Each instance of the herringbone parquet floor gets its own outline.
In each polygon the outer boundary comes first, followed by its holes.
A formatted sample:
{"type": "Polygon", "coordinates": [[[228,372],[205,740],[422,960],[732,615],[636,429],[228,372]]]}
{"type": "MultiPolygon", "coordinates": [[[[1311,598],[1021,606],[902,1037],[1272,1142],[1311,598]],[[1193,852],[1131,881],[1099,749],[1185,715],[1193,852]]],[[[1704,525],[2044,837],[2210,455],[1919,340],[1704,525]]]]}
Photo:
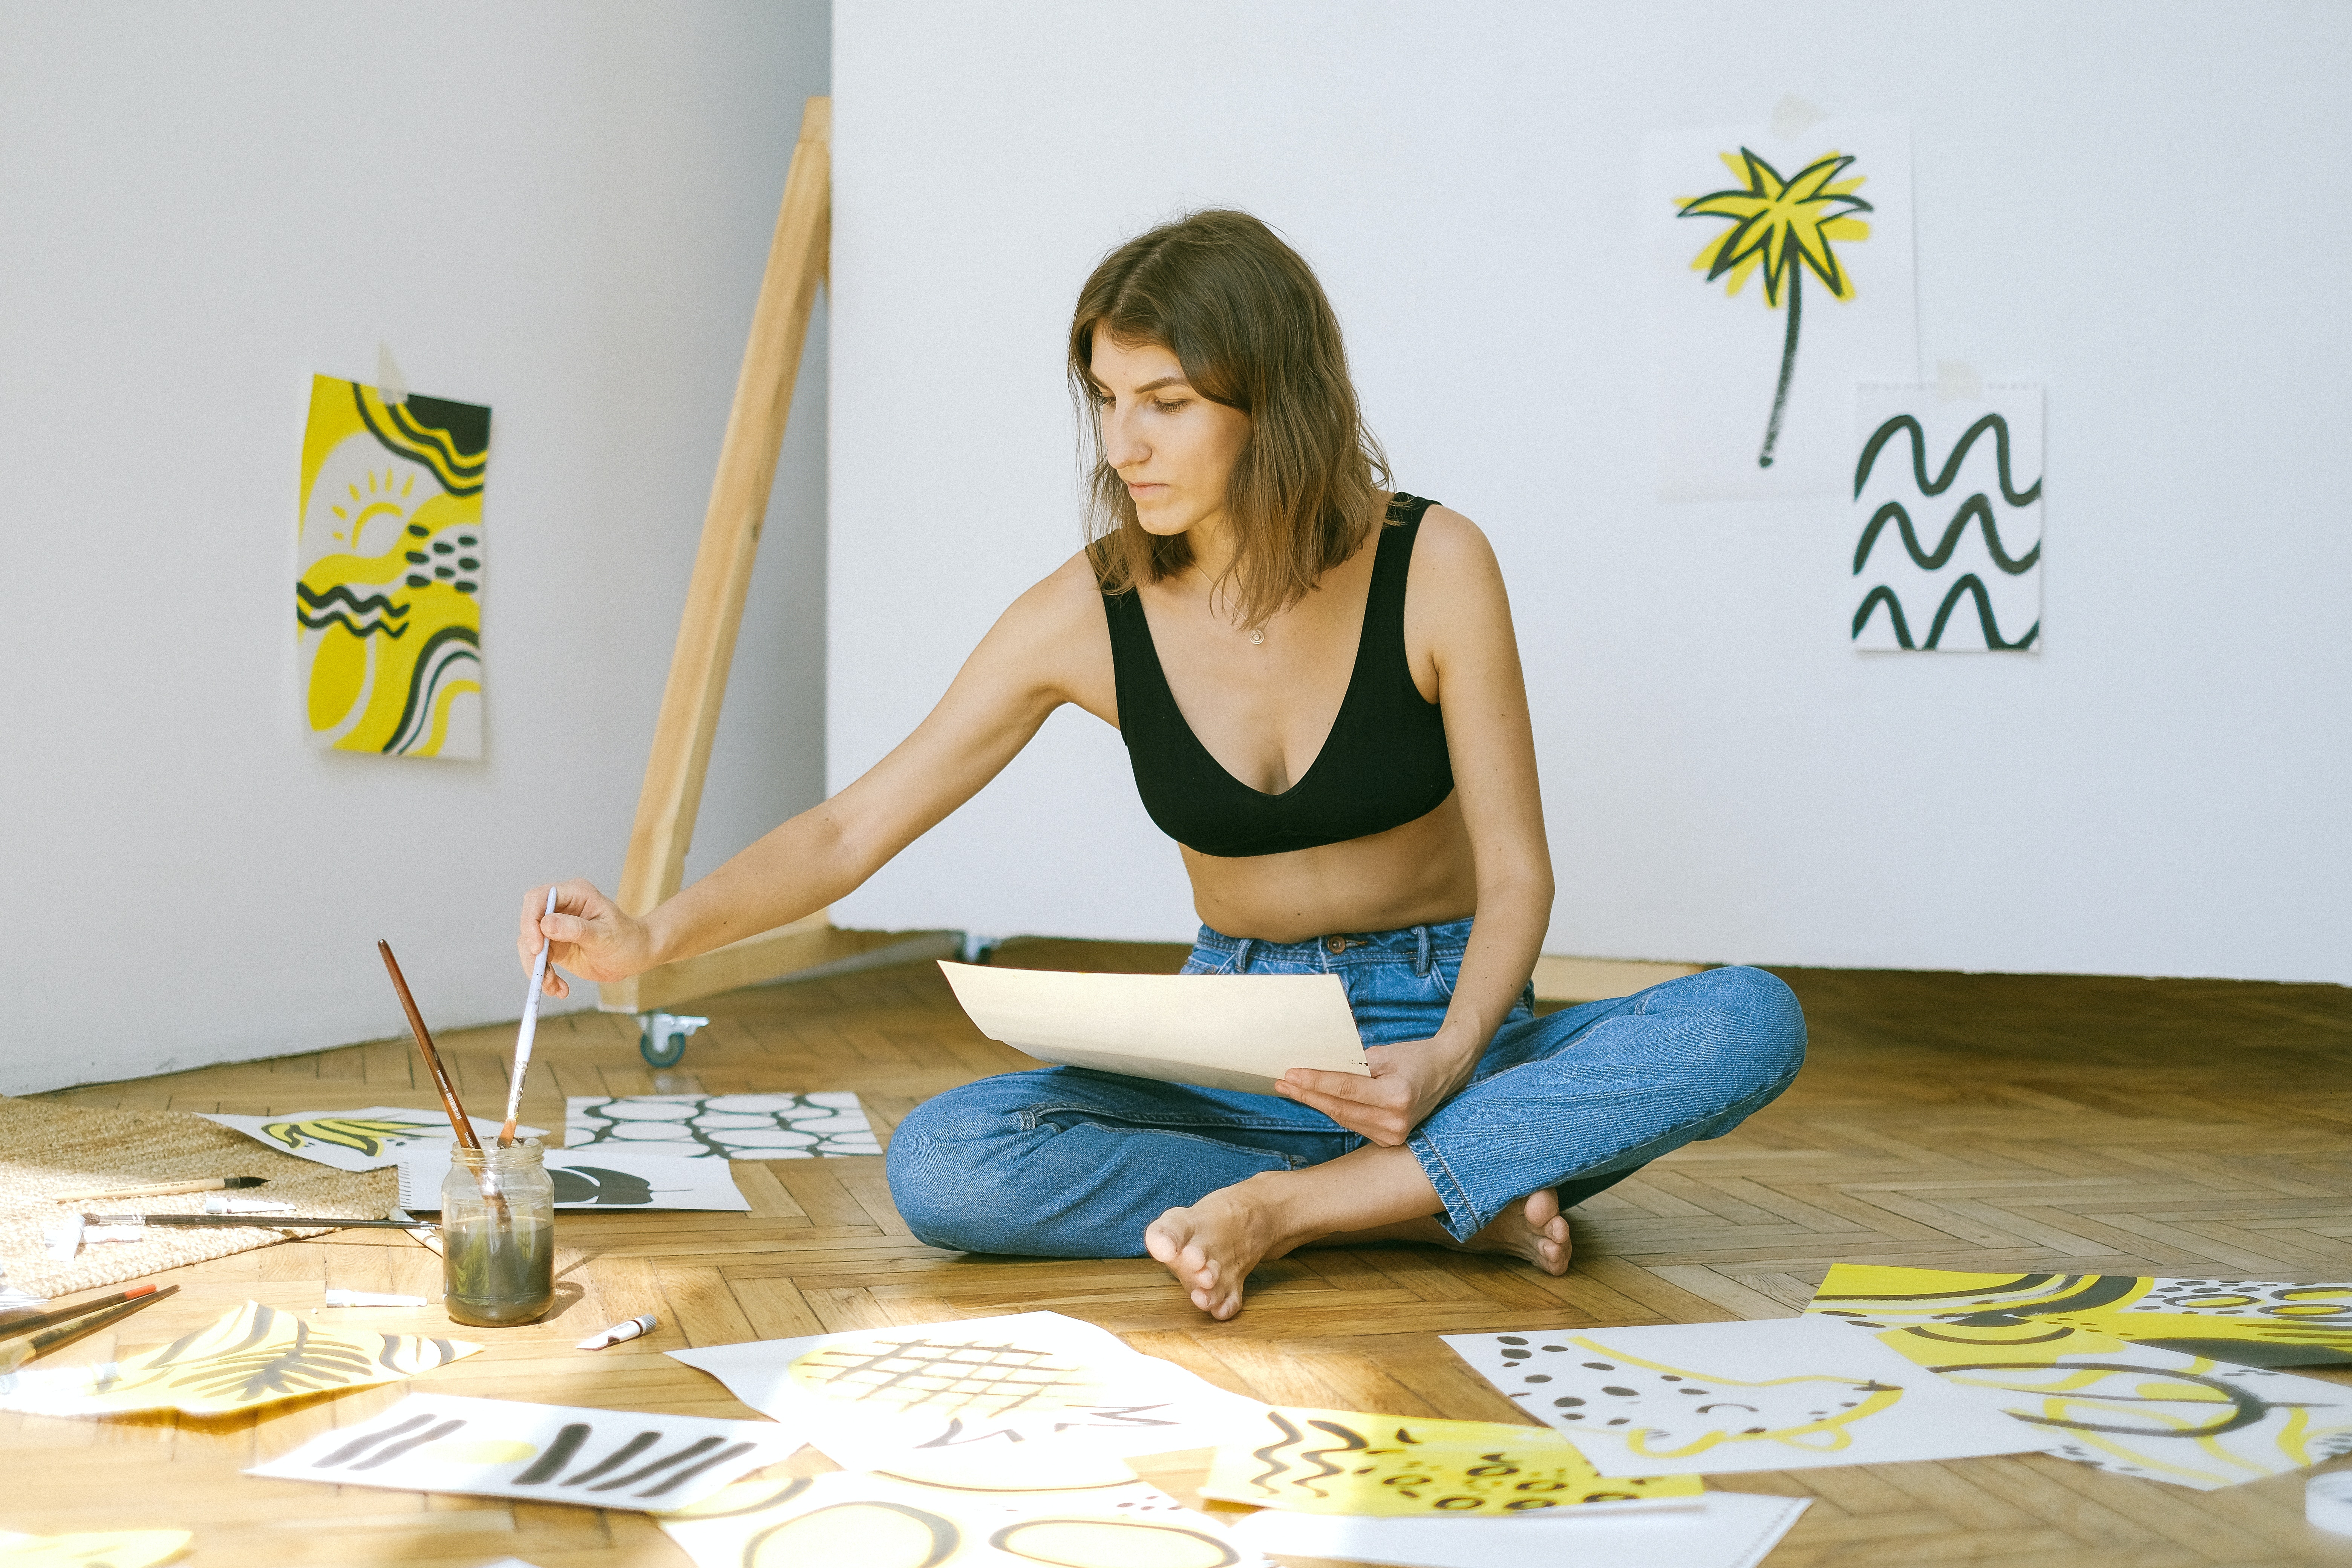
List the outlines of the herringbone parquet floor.
{"type": "MultiPolygon", "coordinates": [[[[878,1159],[737,1164],[753,1215],[567,1215],[558,1314],[541,1326],[478,1334],[490,1349],[433,1377],[436,1390],[615,1407],[746,1415],[713,1382],[658,1354],[677,1346],[1044,1308],[1094,1321],[1230,1388],[1284,1403],[1510,1420],[1514,1410],[1437,1342],[1438,1332],[1786,1316],[1836,1258],[1986,1270],[2085,1269],[2315,1280],[2352,1275],[2352,992],[2326,986],[1789,971],[1812,1023],[1812,1061],[1793,1090],[1728,1139],[1684,1150],[1576,1211],[1576,1267],[1559,1280],[1509,1262],[1409,1248],[1312,1251],[1267,1266],[1239,1320],[1204,1321],[1147,1261],[1033,1261],[939,1254],[911,1240],[891,1209],[878,1159]],[[592,1356],[566,1348],[581,1334],[646,1309],[663,1316],[657,1336],[592,1356]]],[[[280,1407],[258,1420],[89,1423],[0,1417],[0,1529],[197,1528],[196,1564],[476,1564],[510,1552],[545,1568],[684,1563],[641,1515],[246,1479],[235,1470],[392,1403],[394,1388],[280,1407]]],[[[1731,1489],[1810,1495],[1818,1500],[1769,1560],[1775,1568],[1928,1563],[2106,1568],[2352,1562],[2352,1542],[2305,1526],[2298,1475],[2201,1495],[2035,1456],[1730,1478],[1731,1489]]],[[[714,1020],[671,1074],[645,1068],[625,1021],[585,1014],[544,1024],[526,1115],[560,1128],[563,1094],[854,1089],[886,1128],[927,1095],[1024,1060],[975,1034],[928,964],[733,994],[703,1005],[714,1020]]],[[[307,1310],[325,1284],[437,1294],[437,1263],[404,1237],[290,1244],[176,1271],[181,1296],[58,1358],[95,1361],[184,1331],[247,1296],[307,1310]]],[[[260,1112],[383,1103],[431,1104],[401,1039],[61,1094],[78,1103],[260,1112]]],[[[1172,969],[1178,949],[1039,942],[1007,948],[998,961],[1052,968],[1172,969]]],[[[507,1029],[454,1034],[443,1047],[478,1106],[502,1095],[507,1029]]],[[[1151,1479],[1186,1495],[1205,1455],[1148,1462],[1151,1479]]]]}

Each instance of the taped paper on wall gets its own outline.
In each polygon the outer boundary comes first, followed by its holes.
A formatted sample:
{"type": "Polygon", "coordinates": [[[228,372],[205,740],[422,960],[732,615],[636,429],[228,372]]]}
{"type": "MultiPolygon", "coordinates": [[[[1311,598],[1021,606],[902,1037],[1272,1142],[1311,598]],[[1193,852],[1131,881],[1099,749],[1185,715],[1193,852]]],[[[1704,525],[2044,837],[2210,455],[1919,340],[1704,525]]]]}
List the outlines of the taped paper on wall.
{"type": "Polygon", "coordinates": [[[1842,495],[1850,473],[1849,402],[1857,381],[1918,379],[1907,124],[1896,119],[1784,120],[1785,135],[1766,124],[1667,132],[1644,138],[1639,189],[1657,383],[1658,496],[1669,501],[1842,495]]]}
{"type": "Polygon", "coordinates": [[[1071,973],[997,968],[940,963],[962,1007],[984,1035],[1047,1062],[1198,1087],[1269,1094],[1283,1071],[1297,1068],[1370,1076],[1370,1069],[1344,989],[1337,975],[1155,975],[1071,973]]]}
{"type": "Polygon", "coordinates": [[[487,560],[482,509],[490,423],[489,408],[315,376],[301,455],[296,616],[308,734],[315,746],[383,754],[474,759],[482,752],[480,605],[487,560]]]}

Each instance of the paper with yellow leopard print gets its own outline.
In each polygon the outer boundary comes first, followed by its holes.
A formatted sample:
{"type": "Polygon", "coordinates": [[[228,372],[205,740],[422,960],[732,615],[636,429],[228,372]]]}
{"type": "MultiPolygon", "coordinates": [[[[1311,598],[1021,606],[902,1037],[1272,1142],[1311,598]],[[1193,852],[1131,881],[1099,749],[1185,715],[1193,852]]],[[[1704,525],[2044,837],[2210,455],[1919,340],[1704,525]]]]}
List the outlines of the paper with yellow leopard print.
{"type": "Polygon", "coordinates": [[[301,459],[298,532],[297,641],[308,734],[315,746],[397,755],[475,759],[481,755],[480,602],[487,558],[481,512],[490,418],[488,407],[413,395],[389,403],[375,387],[315,375],[301,459]]]}

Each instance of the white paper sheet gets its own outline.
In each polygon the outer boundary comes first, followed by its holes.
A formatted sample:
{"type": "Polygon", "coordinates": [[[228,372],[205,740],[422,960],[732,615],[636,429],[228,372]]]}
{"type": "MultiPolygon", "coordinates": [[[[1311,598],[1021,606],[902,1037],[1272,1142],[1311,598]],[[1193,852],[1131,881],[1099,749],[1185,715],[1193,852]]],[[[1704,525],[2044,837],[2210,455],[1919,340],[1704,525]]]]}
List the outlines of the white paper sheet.
{"type": "Polygon", "coordinates": [[[1659,498],[1668,501],[1851,496],[1853,385],[1864,380],[1916,381],[1918,374],[1908,126],[1900,119],[1838,118],[1820,121],[1784,137],[1764,123],[1668,131],[1643,138],[1638,200],[1645,249],[1652,342],[1646,359],[1655,367],[1659,498]],[[1788,283],[1769,308],[1761,269],[1748,273],[1732,293],[1732,272],[1708,281],[1708,267],[1692,265],[1737,219],[1681,210],[1695,198],[1786,181],[1799,218],[1829,219],[1826,255],[1852,294],[1840,299],[1813,269],[1791,261],[1800,315],[1795,353],[1788,356],[1788,283]],[[1797,184],[1807,169],[1851,191],[1869,210],[1831,195],[1807,205],[1797,184]],[[1760,463],[1787,359],[1787,394],[1769,465],[1760,463]],[[1822,170],[1822,160],[1842,156],[1853,160],[1841,170],[1822,170]],[[1762,167],[1751,172],[1742,152],[1753,152],[1762,167]]]}
{"type": "Polygon", "coordinates": [[[1264,1509],[1233,1527],[1232,1540],[1259,1552],[1420,1568],[1529,1568],[1536,1564],[1573,1564],[1575,1568],[1756,1568],[1807,1508],[1809,1500],[1710,1491],[1703,1510],[1668,1509],[1628,1514],[1576,1510],[1541,1516],[1459,1520],[1323,1515],[1264,1509]]]}
{"type": "Polygon", "coordinates": [[[2038,384],[1981,384],[1970,395],[1947,395],[1936,385],[1866,383],[1856,387],[1849,555],[1836,568],[1851,588],[1843,629],[1857,650],[2037,651],[2041,646],[2043,442],[2043,399],[2038,384]]]}
{"type": "MultiPolygon", "coordinates": [[[[306,1111],[267,1116],[198,1113],[205,1119],[247,1135],[273,1149],[345,1172],[362,1172],[396,1165],[403,1151],[422,1145],[454,1145],[454,1134],[446,1116],[439,1110],[377,1106],[361,1109],[306,1111]]],[[[495,1139],[501,1131],[502,1122],[471,1116],[471,1126],[484,1139],[495,1139]]],[[[522,1137],[543,1137],[543,1129],[527,1127],[518,1129],[522,1137]]]]}
{"type": "Polygon", "coordinates": [[[927,1466],[909,1473],[845,1472],[807,1479],[741,1481],[693,1511],[661,1518],[661,1528],[703,1568],[1039,1568],[1040,1563],[1087,1568],[1273,1568],[1264,1559],[1238,1547],[1226,1527],[1137,1479],[1115,1460],[1100,1460],[1074,1473],[1065,1456],[1036,1454],[980,1473],[927,1466]]]}
{"type": "MultiPolygon", "coordinates": [[[[736,1186],[726,1161],[691,1158],[605,1144],[585,1150],[550,1150],[543,1160],[555,1189],[555,1207],[568,1210],[601,1209],[749,1211],[751,1205],[736,1186]]],[[[404,1149],[401,1155],[399,1200],[404,1209],[438,1211],[442,1184],[452,1163],[446,1147],[404,1149]]]]}
{"type": "Polygon", "coordinates": [[[881,1151],[855,1093],[828,1091],[804,1094],[669,1095],[624,1097],[573,1097],[567,1100],[565,1150],[624,1148],[698,1160],[768,1160],[874,1155],[881,1151]]]}
{"type": "Polygon", "coordinates": [[[414,1394],[366,1423],[322,1434],[287,1455],[247,1470],[245,1474],[326,1483],[585,1504],[601,1508],[659,1511],[697,1503],[748,1472],[783,1460],[803,1445],[795,1428],[771,1424],[557,1406],[497,1400],[414,1394]]]}
{"type": "Polygon", "coordinates": [[[1282,1072],[1297,1068],[1369,1076],[1370,1069],[1343,986],[1336,975],[1150,975],[1048,972],[940,963],[959,1001],[983,1034],[1045,1061],[1162,1081],[1270,1095],[1282,1072]]]}
{"type": "Polygon", "coordinates": [[[1121,1457],[1218,1445],[1252,1427],[1263,1408],[1259,1402],[1227,1393],[1172,1363],[1137,1352],[1108,1331],[1057,1313],[1034,1312],[669,1352],[673,1358],[712,1374],[746,1405],[809,1434],[809,1441],[847,1469],[887,1468],[908,1450],[985,1447],[1066,1437],[1097,1453],[1121,1457]]]}
{"type": "Polygon", "coordinates": [[[2011,1419],[1982,1395],[1956,1387],[1832,1319],[1805,1317],[1738,1322],[1444,1336],[1445,1342],[1526,1412],[1561,1430],[1604,1476],[1707,1474],[1951,1458],[2041,1450],[2054,1440],[2011,1419]]]}

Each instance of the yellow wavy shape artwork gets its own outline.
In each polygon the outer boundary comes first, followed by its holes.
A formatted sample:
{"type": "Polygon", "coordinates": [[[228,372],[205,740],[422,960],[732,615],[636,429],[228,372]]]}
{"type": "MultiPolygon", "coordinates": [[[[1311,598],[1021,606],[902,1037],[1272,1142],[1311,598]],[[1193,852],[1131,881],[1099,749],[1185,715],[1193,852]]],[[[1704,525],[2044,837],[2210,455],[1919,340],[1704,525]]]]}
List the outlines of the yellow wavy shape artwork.
{"type": "Polygon", "coordinates": [[[810,1478],[741,1481],[693,1508],[658,1516],[662,1528],[702,1568],[803,1568],[807,1564],[855,1563],[863,1568],[1270,1568],[1265,1559],[1235,1544],[1223,1527],[1140,1480],[1118,1462],[1048,1444],[1032,1445],[1017,1467],[989,1465],[968,1470],[936,1460],[906,1473],[845,1472],[810,1478]]]}
{"type": "Polygon", "coordinates": [[[218,1415],[317,1393],[375,1385],[417,1375],[477,1352],[480,1345],[446,1339],[318,1328],[303,1317],[249,1300],[211,1324],[166,1345],[126,1360],[92,1366],[36,1370],[0,1377],[0,1410],[51,1415],[106,1415],[169,1409],[196,1415],[218,1415]]]}
{"type": "Polygon", "coordinates": [[[1526,1514],[1574,1506],[1622,1504],[1657,1499],[1698,1498],[1705,1489],[1696,1475],[1605,1479],[1564,1436],[1542,1427],[1308,1408],[1273,1407],[1257,1433],[1218,1449],[1202,1495],[1295,1511],[1349,1515],[1468,1517],[1526,1514]]]}
{"type": "Polygon", "coordinates": [[[194,1540],[191,1531],[153,1530],[150,1531],[81,1532],[59,1535],[39,1536],[0,1532],[0,1568],[152,1568],[179,1556],[194,1540]]]}
{"type": "Polygon", "coordinates": [[[2033,1342],[2047,1348],[2067,1331],[2099,1334],[2131,1343],[2252,1366],[2352,1365],[2352,1282],[2310,1283],[2045,1272],[1990,1274],[1838,1263],[1833,1266],[1805,1311],[1875,1329],[1954,1325],[1972,1330],[2038,1325],[2033,1342]]]}
{"type": "Polygon", "coordinates": [[[298,534],[298,648],[308,732],[316,746],[384,754],[473,759],[481,756],[480,599],[487,558],[482,510],[490,419],[488,407],[415,395],[387,403],[376,388],[316,375],[302,451],[298,534]]]}

